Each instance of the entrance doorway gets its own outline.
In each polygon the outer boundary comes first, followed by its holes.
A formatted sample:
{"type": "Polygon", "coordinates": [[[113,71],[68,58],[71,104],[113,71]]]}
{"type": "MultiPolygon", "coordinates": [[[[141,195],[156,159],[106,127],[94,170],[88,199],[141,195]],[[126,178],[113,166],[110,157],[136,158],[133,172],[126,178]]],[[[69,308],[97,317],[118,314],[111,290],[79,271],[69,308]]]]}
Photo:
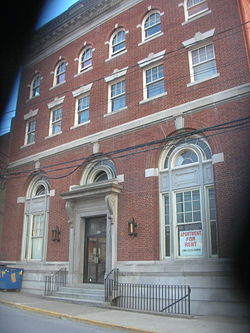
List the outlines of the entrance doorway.
{"type": "Polygon", "coordinates": [[[106,216],[99,217],[95,217],[87,218],[85,224],[85,245],[84,268],[84,282],[93,283],[104,283],[104,277],[106,265],[106,216]]]}

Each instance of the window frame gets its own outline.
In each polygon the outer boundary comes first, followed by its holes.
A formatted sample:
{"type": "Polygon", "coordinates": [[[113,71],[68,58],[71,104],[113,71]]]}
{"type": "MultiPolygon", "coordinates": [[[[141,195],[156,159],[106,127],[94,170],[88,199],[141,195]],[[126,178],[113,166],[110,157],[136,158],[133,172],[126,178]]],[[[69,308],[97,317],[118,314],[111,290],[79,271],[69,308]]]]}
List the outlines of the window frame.
{"type": "MultiPolygon", "coordinates": [[[[210,40],[205,43],[199,43],[195,46],[188,49],[188,54],[190,73],[190,84],[195,84],[206,81],[218,76],[219,74],[217,68],[216,56],[215,51],[214,43],[210,40]],[[195,79],[195,73],[194,68],[208,63],[211,62],[215,62],[214,73],[206,77],[199,79],[195,79]],[[193,58],[192,56],[193,52],[198,51],[205,47],[205,49],[212,44],[213,56],[213,57],[209,59],[207,59],[196,64],[193,64],[193,58]]],[[[206,55],[207,57],[207,52],[206,55]]]]}
{"type": "Polygon", "coordinates": [[[149,65],[144,68],[143,69],[143,100],[151,100],[159,97],[165,94],[166,94],[165,83],[164,66],[163,62],[157,62],[149,65]],[[162,73],[163,71],[163,77],[157,79],[149,83],[147,83],[147,71],[151,70],[154,68],[158,67],[161,66],[163,67],[162,73]],[[148,87],[160,81],[163,81],[163,85],[164,91],[156,95],[150,96],[148,94],[148,87]]]}
{"type": "Polygon", "coordinates": [[[92,46],[89,45],[85,47],[80,54],[79,58],[79,62],[78,73],[81,73],[90,69],[93,67],[93,52],[94,50],[92,46]],[[86,54],[90,49],[91,51],[91,56],[84,60],[83,59],[84,54],[86,54]],[[85,66],[81,66],[86,62],[90,62],[89,61],[91,62],[85,66]]]}
{"type": "MultiPolygon", "coordinates": [[[[50,190],[49,185],[43,176],[41,177],[37,177],[32,180],[27,190],[25,203],[24,214],[23,228],[22,247],[21,260],[29,262],[38,262],[45,261],[47,253],[48,233],[48,224],[49,206],[50,190]],[[42,235],[34,236],[32,234],[33,226],[35,221],[34,220],[36,216],[42,216],[43,218],[42,225],[43,223],[43,231],[42,235]],[[41,250],[39,258],[32,257],[33,240],[34,238],[38,239],[39,237],[42,241],[41,250]],[[45,193],[40,195],[36,195],[36,192],[40,185],[44,185],[45,193]]],[[[39,245],[38,248],[39,251],[39,245]]]]}
{"type": "Polygon", "coordinates": [[[42,78],[40,74],[36,74],[33,79],[31,83],[30,90],[30,99],[37,97],[41,96],[40,95],[40,91],[41,83],[42,78]],[[39,83],[36,85],[35,86],[35,82],[39,79],[39,83]],[[38,88],[38,92],[36,95],[36,92],[35,92],[38,88]]]}
{"type": "Polygon", "coordinates": [[[142,40],[140,44],[145,42],[150,41],[150,40],[162,35],[163,34],[162,27],[162,23],[161,16],[165,14],[163,13],[158,10],[151,10],[150,8],[150,10],[144,17],[142,21],[141,25],[139,25],[141,28],[141,33],[142,35],[141,40],[142,40]],[[160,19],[160,23],[153,25],[155,26],[160,25],[160,30],[155,33],[150,34],[152,35],[146,36],[146,30],[147,30],[153,27],[153,26],[150,27],[146,29],[145,28],[146,21],[151,17],[149,16],[151,16],[155,14],[159,14],[160,19]]]}
{"type": "Polygon", "coordinates": [[[75,127],[78,126],[80,126],[90,122],[90,94],[88,93],[76,97],[75,116],[75,127]],[[79,110],[79,101],[82,99],[86,99],[84,98],[88,98],[88,106],[86,108],[79,110]],[[79,121],[79,114],[84,112],[88,112],[88,119],[86,121],[80,122],[79,121]]]}
{"type": "Polygon", "coordinates": [[[201,0],[196,4],[195,4],[188,8],[188,1],[190,0],[185,0],[185,20],[188,21],[196,18],[205,13],[209,11],[208,3],[207,0],[201,0]],[[189,13],[189,9],[192,8],[199,6],[201,5],[199,4],[207,4],[207,7],[205,9],[201,9],[201,10],[195,13],[190,15],[189,13]]]}
{"type": "Polygon", "coordinates": [[[62,118],[63,112],[62,105],[58,105],[50,110],[50,123],[49,132],[49,136],[54,136],[59,134],[62,133],[62,118]],[[61,117],[55,120],[53,120],[53,116],[56,111],[59,111],[57,110],[61,110],[61,117]],[[53,129],[55,125],[55,123],[59,123],[60,121],[60,130],[57,132],[53,133],[53,129]]]}
{"type": "Polygon", "coordinates": [[[111,58],[120,54],[124,53],[126,50],[126,33],[127,33],[125,29],[124,28],[120,28],[115,30],[110,39],[109,46],[109,57],[111,58]],[[113,42],[117,35],[122,32],[124,33],[124,39],[122,41],[118,42],[114,45],[113,42]],[[114,47],[120,44],[124,44],[124,47],[121,48],[116,51],[114,51],[114,47]]]}
{"type": "Polygon", "coordinates": [[[121,111],[125,110],[127,108],[126,103],[127,102],[126,97],[126,82],[125,77],[119,77],[119,78],[110,82],[109,81],[108,92],[108,114],[114,114],[121,111]],[[114,96],[112,96],[112,87],[123,82],[124,82],[124,91],[121,93],[114,96]],[[124,97],[125,101],[125,106],[120,108],[116,110],[113,110],[113,101],[122,97],[123,97],[124,97]]]}
{"type": "MultiPolygon", "coordinates": [[[[177,259],[181,259],[188,260],[193,259],[218,257],[218,240],[217,231],[218,231],[216,215],[216,195],[214,183],[214,178],[204,180],[206,167],[212,168],[212,158],[208,158],[204,148],[200,145],[191,144],[187,143],[174,144],[175,148],[169,150],[163,151],[160,161],[160,174],[159,189],[160,201],[161,231],[161,258],[170,260],[177,259]],[[177,215],[176,194],[195,190],[199,190],[199,202],[200,220],[195,220],[188,223],[177,223],[177,215]],[[190,223],[194,226],[186,231],[198,230],[202,230],[201,235],[197,235],[197,240],[202,241],[202,245],[197,247],[190,255],[181,255],[180,248],[180,236],[178,231],[179,225],[186,227],[190,223]],[[191,183],[187,186],[179,184],[175,178],[176,172],[179,174],[182,169],[185,175],[185,168],[188,170],[193,169],[195,173],[198,170],[203,173],[200,180],[191,183]],[[198,162],[195,162],[179,166],[175,166],[175,162],[177,158],[182,152],[187,150],[194,151],[198,157],[198,162]],[[214,190],[212,199],[214,207],[213,216],[213,222],[210,217],[209,197],[208,194],[209,188],[214,190]],[[166,179],[168,186],[164,187],[162,182],[166,179]],[[197,251],[197,255],[193,254],[197,251]],[[195,227],[197,223],[197,230],[195,227]]],[[[206,145],[205,149],[210,146],[206,145]]],[[[193,208],[198,206],[192,206],[193,208]]]]}
{"type": "Polygon", "coordinates": [[[57,86],[62,84],[66,82],[66,74],[67,62],[64,60],[63,60],[59,62],[56,67],[54,73],[54,79],[53,86],[57,86]],[[64,64],[65,66],[64,70],[60,72],[59,70],[61,66],[63,66],[64,64]],[[60,77],[63,77],[62,81],[61,81],[60,77]]]}
{"type": "Polygon", "coordinates": [[[34,117],[35,118],[31,118],[26,121],[26,127],[25,136],[25,140],[24,144],[26,145],[30,145],[35,143],[35,139],[36,125],[36,118],[34,117]],[[34,124],[34,128],[30,128],[32,129],[30,131],[29,125],[32,125],[30,124],[34,124]],[[32,138],[34,138],[33,140],[29,142],[29,140],[30,134],[32,138]]]}

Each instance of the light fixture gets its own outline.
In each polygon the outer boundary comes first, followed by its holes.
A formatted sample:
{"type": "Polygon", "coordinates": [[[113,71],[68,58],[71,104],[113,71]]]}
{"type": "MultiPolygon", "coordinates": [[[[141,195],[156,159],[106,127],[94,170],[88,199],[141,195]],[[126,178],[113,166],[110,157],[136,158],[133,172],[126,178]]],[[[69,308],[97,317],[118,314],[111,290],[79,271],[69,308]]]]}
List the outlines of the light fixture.
{"type": "Polygon", "coordinates": [[[137,226],[136,222],[135,221],[133,217],[129,222],[128,220],[128,234],[129,236],[133,236],[135,237],[137,236],[137,232],[135,232],[135,230],[137,226]]]}
{"type": "Polygon", "coordinates": [[[56,241],[59,242],[60,240],[60,234],[61,234],[60,230],[58,226],[56,226],[56,227],[52,229],[52,241],[56,241]]]}

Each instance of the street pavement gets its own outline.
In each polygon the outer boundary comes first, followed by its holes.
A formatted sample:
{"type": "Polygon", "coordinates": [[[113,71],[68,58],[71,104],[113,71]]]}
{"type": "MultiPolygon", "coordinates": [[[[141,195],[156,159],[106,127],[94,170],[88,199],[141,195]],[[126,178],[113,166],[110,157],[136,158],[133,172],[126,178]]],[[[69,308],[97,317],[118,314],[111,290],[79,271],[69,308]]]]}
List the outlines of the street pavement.
{"type": "Polygon", "coordinates": [[[174,333],[250,333],[250,320],[230,317],[202,316],[193,316],[185,317],[154,314],[143,313],[106,308],[87,305],[74,304],[46,299],[41,296],[37,296],[21,292],[9,291],[0,291],[0,303],[6,305],[15,307],[21,309],[34,312],[53,317],[71,320],[78,321],[112,329],[122,329],[128,332],[174,333]]]}

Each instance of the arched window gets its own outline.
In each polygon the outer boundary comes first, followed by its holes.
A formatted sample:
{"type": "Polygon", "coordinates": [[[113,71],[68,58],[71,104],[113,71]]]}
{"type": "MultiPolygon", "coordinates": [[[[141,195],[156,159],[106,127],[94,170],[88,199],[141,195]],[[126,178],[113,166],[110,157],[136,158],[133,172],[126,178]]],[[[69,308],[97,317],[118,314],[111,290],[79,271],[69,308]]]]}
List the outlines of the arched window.
{"type": "Polygon", "coordinates": [[[81,180],[81,184],[90,184],[105,181],[111,180],[116,178],[116,170],[115,165],[112,160],[106,159],[102,159],[98,160],[95,160],[91,162],[90,163],[87,167],[84,172],[81,180]]]}
{"type": "Polygon", "coordinates": [[[40,74],[37,74],[32,81],[31,86],[30,94],[30,98],[32,98],[40,95],[40,88],[41,82],[41,78],[40,74]]]}
{"type": "Polygon", "coordinates": [[[108,180],[108,176],[106,172],[105,171],[101,171],[98,173],[97,174],[94,179],[94,183],[95,182],[105,181],[108,180]]]}
{"type": "Polygon", "coordinates": [[[161,32],[161,16],[159,12],[158,11],[155,11],[151,12],[145,17],[143,25],[144,39],[146,39],[152,36],[156,35],[161,32]]]}
{"type": "Polygon", "coordinates": [[[162,229],[162,245],[161,250],[162,254],[162,258],[188,258],[209,257],[217,255],[216,205],[215,204],[215,195],[211,151],[206,141],[200,138],[189,138],[180,141],[173,145],[168,151],[166,150],[162,155],[161,163],[160,184],[162,217],[161,221],[162,229]]]}
{"type": "Polygon", "coordinates": [[[92,66],[92,59],[93,51],[92,47],[89,47],[84,49],[80,56],[80,61],[79,72],[83,71],[92,66]]]}
{"type": "Polygon", "coordinates": [[[62,83],[65,82],[66,72],[66,62],[60,62],[58,66],[56,67],[55,76],[54,85],[57,85],[62,83]]]}
{"type": "Polygon", "coordinates": [[[36,177],[31,182],[27,192],[25,204],[24,224],[23,233],[22,260],[45,260],[46,256],[47,232],[48,215],[49,199],[49,185],[46,177],[36,177]]]}
{"type": "Polygon", "coordinates": [[[120,52],[126,49],[126,36],[125,38],[126,33],[124,29],[119,29],[112,35],[111,40],[111,45],[110,54],[111,56],[120,52]]]}

